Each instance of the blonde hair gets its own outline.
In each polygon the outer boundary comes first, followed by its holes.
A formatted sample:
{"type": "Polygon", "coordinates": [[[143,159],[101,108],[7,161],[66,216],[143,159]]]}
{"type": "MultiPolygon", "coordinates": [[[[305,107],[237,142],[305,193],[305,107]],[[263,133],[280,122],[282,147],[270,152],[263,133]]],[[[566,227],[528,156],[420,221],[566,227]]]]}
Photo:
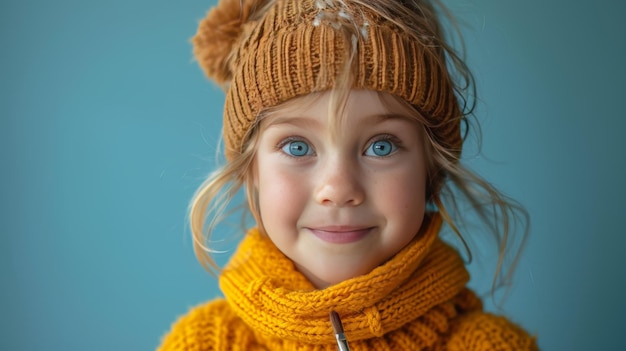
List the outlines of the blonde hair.
{"type": "MultiPolygon", "coordinates": [[[[478,218],[497,245],[498,261],[492,284],[492,291],[498,287],[509,283],[528,231],[528,215],[522,206],[499,191],[493,186],[461,163],[459,150],[450,150],[431,130],[441,126],[435,125],[413,106],[399,98],[397,99],[414,109],[416,120],[424,126],[425,145],[428,162],[428,202],[439,211],[443,219],[460,239],[471,260],[471,252],[461,229],[466,227],[466,209],[460,206],[469,205],[470,209],[478,218]],[[516,234],[521,235],[514,240],[516,234]]],[[[209,272],[216,273],[220,271],[211,254],[215,251],[206,244],[219,223],[227,216],[226,211],[227,206],[241,188],[245,189],[249,211],[261,227],[257,197],[252,186],[252,169],[260,127],[260,121],[274,110],[289,105],[289,102],[263,110],[243,137],[242,150],[210,175],[197,190],[190,204],[189,217],[195,252],[200,262],[209,272]]],[[[445,67],[453,82],[453,87],[462,111],[458,118],[445,123],[461,123],[465,125],[465,139],[470,129],[475,103],[475,86],[473,76],[461,56],[446,42],[437,11],[449,18],[459,39],[459,30],[445,6],[438,0],[432,4],[426,1],[392,1],[354,0],[352,3],[370,10],[407,33],[413,39],[430,48],[439,60],[439,65],[445,67]]],[[[349,38],[360,33],[360,23],[342,23],[340,30],[353,45],[347,47],[345,65],[332,91],[330,116],[341,116],[352,84],[353,76],[352,66],[354,55],[358,49],[349,38]]],[[[273,2],[269,1],[268,5],[256,10],[254,16],[261,17],[273,2]]],[[[480,140],[480,129],[476,131],[480,140]]],[[[334,0],[343,4],[344,0],[334,0]]]]}

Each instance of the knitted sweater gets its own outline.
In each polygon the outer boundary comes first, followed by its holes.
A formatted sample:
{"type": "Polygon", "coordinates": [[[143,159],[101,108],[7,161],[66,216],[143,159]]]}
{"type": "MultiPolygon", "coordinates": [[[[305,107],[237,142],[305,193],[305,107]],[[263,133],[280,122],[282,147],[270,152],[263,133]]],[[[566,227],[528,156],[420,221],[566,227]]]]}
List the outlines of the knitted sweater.
{"type": "Polygon", "coordinates": [[[427,221],[424,231],[397,255],[368,274],[348,280],[321,290],[315,289],[307,279],[295,269],[293,263],[280,252],[267,237],[252,229],[243,241],[220,277],[220,285],[225,297],[194,308],[175,323],[170,333],[165,337],[159,350],[334,350],[338,350],[328,312],[335,309],[341,317],[345,333],[352,351],[367,350],[504,350],[538,350],[534,339],[523,330],[506,319],[483,312],[480,300],[465,286],[470,277],[456,251],[437,238],[442,221],[439,215],[432,215],[427,221]]]}

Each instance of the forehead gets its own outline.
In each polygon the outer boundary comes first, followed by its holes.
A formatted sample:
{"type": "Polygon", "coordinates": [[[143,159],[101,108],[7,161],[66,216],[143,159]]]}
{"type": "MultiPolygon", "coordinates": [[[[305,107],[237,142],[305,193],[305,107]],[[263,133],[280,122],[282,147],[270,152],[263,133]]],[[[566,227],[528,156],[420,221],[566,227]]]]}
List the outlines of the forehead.
{"type": "Polygon", "coordinates": [[[392,118],[401,118],[416,122],[420,120],[418,113],[400,99],[389,94],[367,90],[352,90],[343,97],[333,91],[328,91],[321,93],[314,93],[292,99],[267,111],[261,121],[262,125],[270,125],[297,122],[296,120],[317,120],[326,123],[333,129],[349,128],[354,127],[351,122],[357,120],[361,121],[365,118],[374,122],[392,118]]]}

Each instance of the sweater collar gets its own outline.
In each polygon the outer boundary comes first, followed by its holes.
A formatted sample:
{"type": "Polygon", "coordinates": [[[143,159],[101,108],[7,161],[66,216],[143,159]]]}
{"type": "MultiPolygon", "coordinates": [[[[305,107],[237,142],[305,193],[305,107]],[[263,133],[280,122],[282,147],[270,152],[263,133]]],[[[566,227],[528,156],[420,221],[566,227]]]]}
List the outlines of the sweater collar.
{"type": "Polygon", "coordinates": [[[274,339],[312,344],[334,344],[334,336],[328,315],[331,310],[337,311],[341,316],[345,332],[350,341],[357,341],[380,337],[389,332],[399,329],[417,319],[432,308],[450,300],[462,291],[469,278],[462,261],[456,251],[437,238],[442,222],[441,216],[435,213],[426,217],[423,228],[413,241],[391,259],[365,275],[353,278],[318,291],[305,277],[296,270],[292,262],[277,249],[271,240],[254,229],[248,233],[220,277],[220,286],[235,313],[261,338],[274,339]]]}

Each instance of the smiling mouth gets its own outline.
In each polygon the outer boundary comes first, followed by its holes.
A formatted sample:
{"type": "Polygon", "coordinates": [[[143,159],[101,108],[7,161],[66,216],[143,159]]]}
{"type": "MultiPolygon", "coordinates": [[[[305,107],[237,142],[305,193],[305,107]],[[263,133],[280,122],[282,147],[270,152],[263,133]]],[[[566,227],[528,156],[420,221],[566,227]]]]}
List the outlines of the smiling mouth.
{"type": "Polygon", "coordinates": [[[310,232],[320,239],[326,242],[337,244],[343,244],[352,243],[358,241],[362,239],[366,236],[372,231],[373,227],[363,228],[358,228],[338,227],[336,228],[307,228],[310,232]]]}

